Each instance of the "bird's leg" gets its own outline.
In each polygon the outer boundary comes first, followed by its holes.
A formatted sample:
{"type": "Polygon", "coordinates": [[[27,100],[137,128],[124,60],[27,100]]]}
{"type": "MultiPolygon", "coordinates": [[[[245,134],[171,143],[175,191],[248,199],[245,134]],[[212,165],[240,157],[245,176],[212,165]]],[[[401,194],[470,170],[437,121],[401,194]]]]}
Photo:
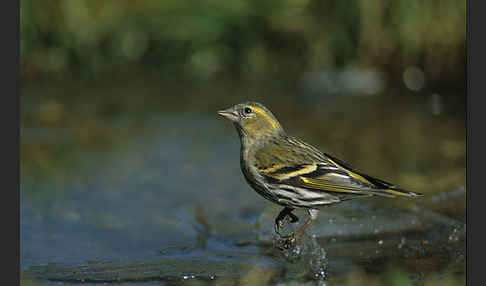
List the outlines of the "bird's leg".
{"type": "Polygon", "coordinates": [[[286,238],[286,241],[278,248],[282,249],[286,249],[290,248],[293,243],[294,243],[296,239],[305,229],[307,227],[311,224],[312,220],[316,219],[318,211],[313,209],[309,209],[308,211],[309,213],[309,217],[303,225],[293,233],[283,236],[281,235],[280,234],[281,238],[286,238]]]}
{"type": "Polygon", "coordinates": [[[312,220],[312,219],[310,216],[303,225],[296,231],[294,236],[296,237],[302,233],[307,226],[311,224],[312,220]]]}
{"type": "Polygon", "coordinates": [[[290,212],[289,214],[288,212],[288,215],[291,219],[291,223],[294,223],[299,221],[299,218],[294,214],[290,212]]]}
{"type": "Polygon", "coordinates": [[[298,221],[298,217],[292,213],[293,209],[294,208],[285,207],[279,214],[275,220],[275,231],[280,237],[284,237],[283,236],[279,231],[280,227],[284,226],[283,225],[283,221],[287,215],[288,216],[291,218],[291,222],[293,223],[298,221]]]}

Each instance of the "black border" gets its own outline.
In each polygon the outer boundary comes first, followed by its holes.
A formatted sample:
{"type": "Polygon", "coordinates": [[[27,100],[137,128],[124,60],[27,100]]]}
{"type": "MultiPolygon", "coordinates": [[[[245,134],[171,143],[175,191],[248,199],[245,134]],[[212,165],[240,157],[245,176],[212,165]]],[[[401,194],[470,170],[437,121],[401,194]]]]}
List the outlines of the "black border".
{"type": "Polygon", "coordinates": [[[4,154],[3,158],[8,158],[8,160],[3,160],[4,169],[2,173],[6,179],[2,187],[2,193],[8,197],[3,199],[3,226],[10,226],[4,228],[3,232],[6,237],[13,240],[4,243],[5,253],[13,255],[13,260],[6,260],[5,266],[12,269],[4,273],[15,274],[6,276],[4,284],[13,285],[20,285],[20,279],[20,173],[20,87],[20,1],[5,1],[2,10],[1,25],[0,25],[4,38],[2,46],[2,77],[3,94],[2,115],[1,120],[4,133],[2,143],[7,143],[3,150],[4,154]]]}
{"type": "MultiPolygon", "coordinates": [[[[466,82],[467,80],[466,87],[466,142],[467,146],[466,151],[466,199],[467,208],[466,219],[466,251],[467,255],[466,260],[467,267],[466,274],[467,285],[472,285],[472,279],[471,274],[472,270],[471,245],[472,230],[471,223],[472,219],[471,214],[471,193],[474,188],[472,184],[473,170],[472,166],[474,159],[471,155],[472,153],[471,127],[472,121],[472,111],[473,107],[472,102],[472,96],[474,85],[471,84],[474,78],[478,78],[482,75],[477,69],[482,64],[473,63],[472,59],[473,57],[472,32],[471,28],[473,19],[472,14],[473,10],[471,7],[471,1],[465,1],[466,9],[466,82]],[[476,72],[473,72],[473,68],[476,68],[476,72]]],[[[476,26],[480,25],[482,23],[477,23],[476,26]]],[[[480,13],[481,9],[475,13],[480,13]]],[[[480,44],[477,40],[475,44],[480,44]]],[[[480,48],[475,50],[485,50],[480,48]]],[[[480,62],[484,62],[482,58],[480,62]]],[[[479,188],[478,191],[482,191],[479,188]]],[[[480,241],[484,241],[481,238],[480,241]]]]}

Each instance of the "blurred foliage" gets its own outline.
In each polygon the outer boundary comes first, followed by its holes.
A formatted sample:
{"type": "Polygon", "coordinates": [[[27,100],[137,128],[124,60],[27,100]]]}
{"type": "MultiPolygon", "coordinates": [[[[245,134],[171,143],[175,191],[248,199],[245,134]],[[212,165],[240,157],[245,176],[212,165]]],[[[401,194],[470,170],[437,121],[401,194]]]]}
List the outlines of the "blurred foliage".
{"type": "Polygon", "coordinates": [[[40,1],[24,0],[21,4],[21,74],[23,78],[56,77],[71,75],[92,78],[104,78],[115,72],[154,71],[205,79],[224,74],[251,79],[272,76],[291,79],[302,73],[326,69],[354,66],[383,70],[395,78],[400,79],[404,69],[409,66],[421,66],[431,84],[451,83],[463,87],[465,78],[466,0],[404,0],[398,1],[382,0],[328,1],[294,0],[260,0],[158,1],[82,0],[76,1],[52,0],[40,1]]]}

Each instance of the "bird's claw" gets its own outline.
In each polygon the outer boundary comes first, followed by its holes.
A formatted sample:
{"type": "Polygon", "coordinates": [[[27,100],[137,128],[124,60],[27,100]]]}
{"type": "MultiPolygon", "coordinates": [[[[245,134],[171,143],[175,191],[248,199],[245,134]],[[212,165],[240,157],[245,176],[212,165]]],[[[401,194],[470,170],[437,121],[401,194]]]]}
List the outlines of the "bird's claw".
{"type": "Polygon", "coordinates": [[[291,223],[294,223],[299,221],[299,218],[295,215],[293,213],[289,213],[288,215],[291,219],[291,223]]]}
{"type": "Polygon", "coordinates": [[[284,208],[279,214],[275,220],[275,226],[274,224],[275,233],[279,235],[280,239],[277,242],[277,243],[276,247],[282,250],[288,249],[292,247],[296,240],[296,233],[284,234],[280,233],[280,229],[284,226],[285,220],[288,216],[290,218],[290,222],[293,223],[298,222],[298,217],[292,213],[292,209],[288,208],[284,208]]]}
{"type": "Polygon", "coordinates": [[[282,239],[277,241],[276,246],[279,249],[283,251],[283,250],[290,249],[294,244],[296,240],[295,235],[293,232],[292,234],[281,236],[282,239]]]}
{"type": "Polygon", "coordinates": [[[280,238],[288,238],[294,235],[292,234],[283,234],[280,232],[280,228],[283,227],[284,223],[283,220],[280,220],[276,222],[274,226],[275,233],[279,235],[280,238]]]}
{"type": "Polygon", "coordinates": [[[292,210],[293,209],[286,208],[285,209],[281,211],[275,220],[275,226],[274,224],[275,232],[282,238],[287,238],[290,236],[286,235],[282,235],[279,230],[283,227],[286,217],[289,217],[291,223],[294,223],[299,221],[299,218],[291,212],[292,210]]]}
{"type": "Polygon", "coordinates": [[[275,223],[275,233],[279,235],[280,239],[277,240],[276,245],[277,248],[283,251],[292,247],[296,240],[296,238],[295,233],[285,234],[280,233],[279,229],[283,226],[283,221],[280,220],[275,223]]]}
{"type": "Polygon", "coordinates": [[[274,226],[275,233],[277,233],[281,238],[282,236],[282,235],[279,230],[283,225],[283,222],[281,221],[277,221],[274,226]]]}

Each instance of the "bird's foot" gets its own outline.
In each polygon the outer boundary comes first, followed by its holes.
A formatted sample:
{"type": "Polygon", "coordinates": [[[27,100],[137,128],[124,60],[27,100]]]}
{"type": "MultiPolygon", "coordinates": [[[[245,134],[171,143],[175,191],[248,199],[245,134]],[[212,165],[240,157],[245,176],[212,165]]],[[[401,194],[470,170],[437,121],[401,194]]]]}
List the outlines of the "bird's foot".
{"type": "Polygon", "coordinates": [[[279,214],[275,220],[275,232],[282,238],[284,238],[288,236],[286,235],[282,235],[280,232],[280,228],[282,228],[284,224],[287,217],[289,217],[291,223],[294,223],[299,221],[298,217],[292,213],[293,209],[286,207],[279,214]]]}
{"type": "Polygon", "coordinates": [[[279,249],[283,251],[287,249],[291,249],[294,244],[296,240],[295,232],[291,234],[282,236],[279,236],[282,238],[278,240],[277,241],[275,246],[279,249]]]}
{"type": "Polygon", "coordinates": [[[274,226],[275,233],[279,235],[280,238],[284,239],[289,238],[293,236],[295,235],[293,233],[289,234],[282,234],[280,231],[280,230],[283,226],[284,225],[284,221],[283,220],[279,220],[278,222],[277,220],[274,226]]]}
{"type": "Polygon", "coordinates": [[[288,213],[287,216],[289,216],[291,219],[291,223],[294,223],[299,221],[299,218],[295,215],[292,213],[288,213]]]}
{"type": "Polygon", "coordinates": [[[283,250],[291,248],[294,243],[295,243],[296,239],[296,233],[284,234],[281,233],[280,230],[284,225],[287,219],[287,217],[290,218],[290,223],[294,223],[299,221],[298,217],[292,213],[293,209],[286,207],[279,214],[275,220],[275,226],[274,224],[275,233],[279,235],[280,239],[278,240],[277,241],[276,245],[279,249],[283,250]]]}

